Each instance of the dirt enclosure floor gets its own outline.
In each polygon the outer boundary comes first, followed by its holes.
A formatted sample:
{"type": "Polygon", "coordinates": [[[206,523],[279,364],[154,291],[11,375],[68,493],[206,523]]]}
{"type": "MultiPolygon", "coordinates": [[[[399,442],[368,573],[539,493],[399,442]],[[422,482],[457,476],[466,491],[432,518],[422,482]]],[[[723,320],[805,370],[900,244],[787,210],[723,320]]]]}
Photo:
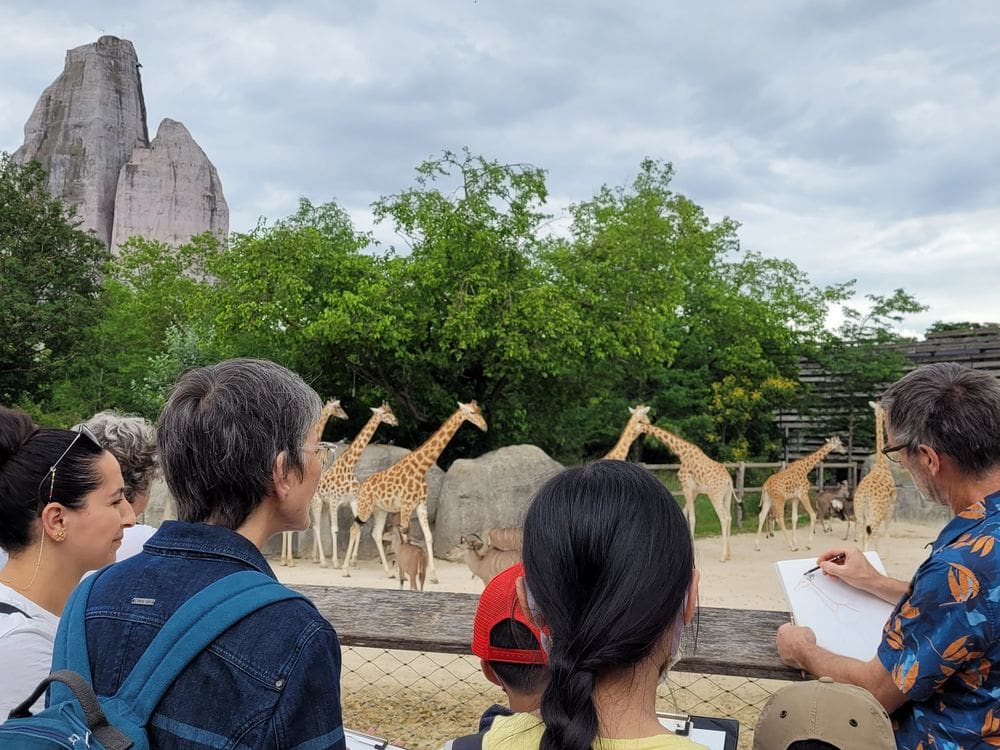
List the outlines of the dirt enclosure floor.
{"type": "MultiPolygon", "coordinates": [[[[345,724],[361,731],[376,726],[380,735],[403,741],[412,750],[440,747],[446,739],[475,730],[480,713],[493,702],[503,702],[503,694],[481,676],[477,658],[375,649],[345,648],[342,685],[345,724]]],[[[831,534],[818,529],[811,550],[804,548],[809,529],[798,528],[799,551],[791,552],[781,535],[761,540],[761,552],[754,551],[754,534],[741,534],[731,537],[732,561],[720,562],[721,538],[696,539],[696,563],[701,572],[699,603],[704,606],[772,610],[787,610],[772,564],[780,559],[814,557],[829,548],[843,544],[844,524],[836,523],[831,534]]],[[[751,748],[754,725],[762,707],[783,682],[714,675],[700,675],[676,672],[659,692],[659,709],[738,718],[742,724],[740,748],[751,748]]],[[[935,539],[943,524],[926,525],[897,521],[892,524],[890,538],[879,540],[879,553],[889,575],[908,579],[929,553],[928,543],[935,539]]],[[[398,580],[386,578],[378,561],[364,561],[345,579],[340,571],[299,559],[295,568],[278,566],[276,557],[270,561],[280,580],[290,583],[398,589],[398,580]]],[[[480,593],[483,585],[469,573],[464,564],[435,559],[440,584],[427,584],[426,590],[480,593]]]]}

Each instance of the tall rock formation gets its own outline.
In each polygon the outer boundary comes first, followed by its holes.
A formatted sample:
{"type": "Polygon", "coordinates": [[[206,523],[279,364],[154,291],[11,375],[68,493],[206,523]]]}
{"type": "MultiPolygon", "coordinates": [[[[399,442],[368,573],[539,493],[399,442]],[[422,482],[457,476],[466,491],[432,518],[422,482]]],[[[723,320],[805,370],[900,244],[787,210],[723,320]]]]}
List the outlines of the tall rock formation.
{"type": "Polygon", "coordinates": [[[182,123],[168,118],[163,120],[149,148],[136,147],[121,170],[118,180],[111,245],[116,249],[129,238],[136,235],[175,246],[188,241],[194,235],[208,230],[224,238],[228,231],[229,213],[217,171],[182,123]]]}
{"type": "Polygon", "coordinates": [[[153,143],[149,143],[145,107],[137,57],[132,42],[105,35],[95,43],[68,50],[63,72],[44,92],[25,126],[25,144],[12,156],[17,164],[37,159],[48,173],[48,188],[51,194],[76,207],[84,228],[93,230],[98,238],[114,250],[131,236],[139,236],[173,245],[184,243],[193,235],[209,231],[224,237],[228,231],[228,210],[217,171],[181,123],[165,118],[153,143]]]}
{"type": "Polygon", "coordinates": [[[92,229],[106,245],[110,245],[119,172],[136,146],[148,146],[145,108],[136,53],[131,42],[111,36],[103,36],[94,44],[84,45],[67,51],[64,70],[43,93],[25,127],[25,143],[12,157],[17,163],[38,160],[48,173],[48,188],[50,193],[75,206],[85,229],[92,229]]]}

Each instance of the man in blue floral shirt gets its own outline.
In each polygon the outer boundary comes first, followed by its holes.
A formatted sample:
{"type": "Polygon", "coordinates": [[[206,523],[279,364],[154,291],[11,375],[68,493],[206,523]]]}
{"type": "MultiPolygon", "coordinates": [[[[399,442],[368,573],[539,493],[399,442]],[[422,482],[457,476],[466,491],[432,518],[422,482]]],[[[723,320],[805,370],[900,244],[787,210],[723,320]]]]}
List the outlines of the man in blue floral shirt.
{"type": "Polygon", "coordinates": [[[902,750],[950,750],[1000,747],[1000,452],[1000,384],[993,376],[948,362],[918,368],[890,387],[880,401],[886,413],[889,446],[885,455],[907,468],[924,497],[951,508],[955,515],[934,542],[932,552],[908,583],[879,574],[857,548],[831,549],[818,559],[824,572],[895,604],[876,656],[868,662],[837,655],[818,647],[811,629],[786,624],[778,630],[777,645],[782,658],[789,665],[868,689],[893,716],[897,746],[902,750]],[[840,565],[831,559],[840,553],[846,556],[840,565]]]}

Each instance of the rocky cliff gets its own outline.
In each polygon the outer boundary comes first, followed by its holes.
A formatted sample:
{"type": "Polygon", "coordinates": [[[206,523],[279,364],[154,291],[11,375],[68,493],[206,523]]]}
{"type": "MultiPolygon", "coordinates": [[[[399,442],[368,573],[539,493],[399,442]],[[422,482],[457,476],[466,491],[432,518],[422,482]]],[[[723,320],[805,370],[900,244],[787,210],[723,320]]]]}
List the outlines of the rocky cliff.
{"type": "Polygon", "coordinates": [[[224,236],[228,231],[228,210],[217,171],[181,123],[166,118],[153,143],[149,143],[144,100],[137,56],[131,41],[103,35],[97,42],[68,50],[64,70],[43,93],[25,127],[25,143],[12,157],[18,164],[37,159],[48,173],[48,191],[75,207],[84,225],[113,250],[133,234],[175,245],[200,232],[211,231],[224,236]]]}
{"type": "Polygon", "coordinates": [[[228,210],[217,171],[182,123],[165,118],[160,125],[156,136],[148,148],[136,147],[122,168],[118,179],[111,244],[115,249],[130,237],[138,235],[174,246],[184,243],[193,235],[208,231],[224,236],[228,230],[228,210]]]}

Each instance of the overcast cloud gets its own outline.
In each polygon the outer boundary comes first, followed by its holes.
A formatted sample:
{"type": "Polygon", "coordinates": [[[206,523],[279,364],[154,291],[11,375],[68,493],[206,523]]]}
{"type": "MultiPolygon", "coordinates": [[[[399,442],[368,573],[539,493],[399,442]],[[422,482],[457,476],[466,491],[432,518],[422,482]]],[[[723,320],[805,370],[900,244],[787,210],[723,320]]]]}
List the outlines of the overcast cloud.
{"type": "MultiPolygon", "coordinates": [[[[630,182],[643,156],[670,160],[676,169],[675,188],[706,208],[713,220],[727,215],[740,222],[743,247],[795,261],[819,285],[857,278],[860,293],[887,293],[901,285],[932,309],[905,322],[904,329],[920,333],[934,320],[1000,321],[1000,136],[1000,12],[992,0],[961,3],[834,0],[722,3],[456,1],[452,2],[160,2],[18,3],[0,0],[0,150],[13,151],[22,143],[24,124],[43,89],[61,72],[65,51],[108,33],[130,39],[140,57],[151,136],[164,116],[183,121],[220,172],[235,231],[251,229],[261,215],[275,220],[292,212],[300,195],[317,202],[335,199],[368,229],[372,199],[410,186],[415,164],[443,150],[463,147],[505,161],[530,162],[547,170],[553,212],[590,197],[600,185],[630,182]]],[[[378,227],[376,236],[392,242],[390,227],[378,227]]]]}

